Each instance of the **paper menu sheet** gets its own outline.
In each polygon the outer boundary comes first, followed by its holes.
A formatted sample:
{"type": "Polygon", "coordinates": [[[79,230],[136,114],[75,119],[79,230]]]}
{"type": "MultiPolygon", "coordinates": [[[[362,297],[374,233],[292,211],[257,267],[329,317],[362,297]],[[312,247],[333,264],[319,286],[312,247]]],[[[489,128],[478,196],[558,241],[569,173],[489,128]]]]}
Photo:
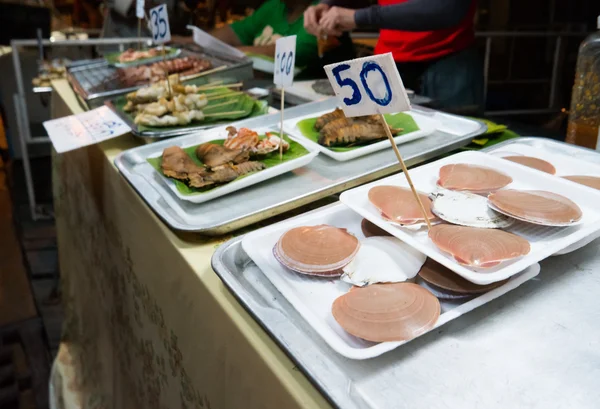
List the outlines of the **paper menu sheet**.
{"type": "Polygon", "coordinates": [[[131,128],[106,106],[103,106],[83,113],[46,121],[43,124],[47,132],[56,151],[61,153],[98,143],[122,135],[131,131],[131,128]]]}

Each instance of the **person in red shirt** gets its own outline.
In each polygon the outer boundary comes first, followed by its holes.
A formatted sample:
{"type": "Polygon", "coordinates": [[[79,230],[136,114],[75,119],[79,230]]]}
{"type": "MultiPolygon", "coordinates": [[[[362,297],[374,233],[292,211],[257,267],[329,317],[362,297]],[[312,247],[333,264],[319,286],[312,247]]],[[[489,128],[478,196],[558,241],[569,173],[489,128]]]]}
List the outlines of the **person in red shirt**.
{"type": "Polygon", "coordinates": [[[317,36],[329,35],[338,36],[344,32],[366,27],[380,29],[380,35],[375,50],[376,54],[391,52],[406,87],[422,95],[432,98],[436,107],[462,113],[479,113],[483,108],[483,63],[474,46],[474,20],[477,4],[477,0],[378,0],[378,5],[357,9],[339,7],[340,1],[326,0],[305,10],[304,22],[306,31],[317,36]]]}

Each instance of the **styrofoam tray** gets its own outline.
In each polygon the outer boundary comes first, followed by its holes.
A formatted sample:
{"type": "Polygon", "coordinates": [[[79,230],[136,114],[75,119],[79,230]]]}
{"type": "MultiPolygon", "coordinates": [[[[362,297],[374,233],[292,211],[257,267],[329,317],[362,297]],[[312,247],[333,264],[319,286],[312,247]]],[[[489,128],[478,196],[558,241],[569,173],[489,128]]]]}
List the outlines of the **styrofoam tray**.
{"type": "MultiPolygon", "coordinates": [[[[243,249],[278,290],[325,341],[330,347],[340,354],[351,359],[366,359],[375,357],[392,350],[410,341],[376,343],[363,340],[351,335],[341,328],[331,314],[331,307],[334,300],[348,291],[352,286],[338,279],[311,277],[295,273],[282,266],[273,256],[273,248],[283,233],[294,227],[309,225],[327,224],[346,229],[360,239],[365,239],[360,226],[362,218],[341,204],[336,204],[273,225],[248,234],[242,240],[243,249]]],[[[475,298],[449,302],[441,301],[441,315],[431,331],[460,316],[512,290],[539,273],[539,264],[528,267],[522,274],[514,277],[505,284],[475,298]]]]}
{"type": "Polygon", "coordinates": [[[463,152],[411,170],[410,174],[417,190],[427,193],[435,191],[440,167],[448,164],[463,163],[485,166],[498,169],[512,177],[513,181],[507,188],[521,190],[543,190],[553,192],[568,197],[580,207],[584,215],[577,225],[566,227],[547,227],[521,222],[517,222],[505,230],[526,238],[531,244],[530,253],[524,257],[504,262],[495,267],[487,269],[468,267],[459,264],[452,256],[439,250],[429,239],[426,227],[414,232],[393,225],[382,218],[379,211],[368,201],[368,192],[373,186],[386,185],[409,187],[405,177],[402,173],[342,193],[340,200],[345,204],[364,217],[470,281],[479,284],[487,284],[508,278],[529,266],[591,235],[600,230],[600,192],[588,188],[488,154],[479,152],[463,152]]]}
{"type": "MultiPolygon", "coordinates": [[[[310,163],[319,152],[290,135],[286,135],[304,147],[309,151],[306,155],[260,171],[238,180],[233,181],[200,194],[194,195],[186,195],[181,193],[177,188],[174,180],[163,175],[157,171],[155,172],[179,199],[195,203],[202,203],[230,193],[269,179],[290,171],[300,168],[310,163]]],[[[180,146],[184,148],[219,139],[226,139],[228,131],[223,126],[221,127],[198,133],[196,138],[192,141],[186,140],[186,144],[179,144],[174,140],[172,146],[180,146]]],[[[272,127],[253,128],[260,135],[269,132],[274,132],[272,127]]],[[[161,157],[162,152],[159,152],[147,158],[161,157]]]]}
{"type": "MultiPolygon", "coordinates": [[[[534,157],[544,160],[552,164],[556,169],[556,177],[577,175],[594,176],[600,177],[600,164],[593,163],[582,159],[577,155],[582,148],[577,147],[558,142],[541,139],[533,146],[529,139],[520,143],[518,139],[504,146],[500,146],[495,149],[491,149],[489,153],[495,156],[501,157],[515,155],[522,155],[534,157]]],[[[597,232],[576,243],[566,248],[555,253],[554,255],[562,255],[576,250],[588,244],[600,236],[600,231],[597,232]]],[[[594,190],[593,188],[578,184],[580,186],[594,190]]]]}
{"type": "MultiPolygon", "coordinates": [[[[363,146],[358,147],[350,151],[344,152],[336,152],[305,137],[301,131],[297,126],[298,122],[305,119],[318,117],[332,111],[327,110],[287,120],[283,122],[284,131],[303,141],[307,145],[311,146],[316,149],[334,159],[340,161],[345,161],[357,158],[390,147],[390,143],[387,138],[378,142],[363,146]]],[[[413,117],[420,129],[416,131],[400,135],[394,138],[397,145],[409,142],[426,136],[431,134],[439,127],[439,123],[431,117],[423,115],[414,111],[404,112],[413,117]]]]}

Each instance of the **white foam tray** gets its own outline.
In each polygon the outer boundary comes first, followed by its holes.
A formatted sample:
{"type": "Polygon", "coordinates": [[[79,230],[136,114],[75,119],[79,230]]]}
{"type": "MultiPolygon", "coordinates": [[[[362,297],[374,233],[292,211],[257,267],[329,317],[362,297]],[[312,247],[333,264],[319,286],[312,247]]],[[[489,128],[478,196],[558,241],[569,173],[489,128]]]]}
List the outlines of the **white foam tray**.
{"type": "MultiPolygon", "coordinates": [[[[166,177],[157,171],[155,172],[161,179],[179,199],[195,203],[202,203],[244,188],[277,176],[290,171],[300,168],[310,163],[318,153],[318,151],[288,134],[286,136],[305,147],[309,151],[306,155],[260,171],[243,178],[212,189],[204,193],[195,195],[186,195],[181,193],[177,188],[173,179],[166,177]]],[[[185,144],[178,144],[175,139],[172,146],[188,147],[219,139],[226,139],[228,132],[224,126],[205,131],[199,132],[194,140],[190,141],[188,137],[185,144]]],[[[272,127],[265,127],[263,128],[253,128],[260,135],[274,131],[272,127]]],[[[160,157],[162,152],[147,157],[149,158],[160,157]]]]}
{"type": "MultiPolygon", "coordinates": [[[[488,151],[492,155],[500,157],[515,155],[522,155],[534,157],[544,160],[552,164],[556,170],[556,177],[579,175],[600,177],[600,165],[584,160],[577,156],[581,148],[569,146],[564,144],[555,143],[549,144],[543,140],[535,146],[530,143],[519,143],[518,140],[507,145],[488,151]]],[[[569,253],[578,249],[588,244],[600,236],[600,231],[581,240],[566,248],[555,253],[554,255],[560,255],[569,253]]],[[[581,185],[578,185],[590,189],[595,190],[595,189],[581,185]]]]}
{"type": "Polygon", "coordinates": [[[448,164],[465,163],[495,168],[513,177],[513,182],[506,188],[522,190],[543,190],[553,192],[568,197],[580,207],[584,215],[577,225],[566,227],[547,227],[521,222],[517,222],[505,230],[526,238],[531,244],[530,253],[523,257],[504,262],[492,268],[484,269],[464,266],[455,261],[452,256],[439,250],[429,238],[425,227],[417,231],[411,231],[393,225],[382,218],[379,211],[368,201],[368,192],[372,187],[382,185],[408,186],[405,176],[401,173],[345,192],[339,197],[342,202],[364,217],[470,281],[479,284],[487,284],[505,279],[565,248],[600,231],[600,192],[548,174],[481,152],[463,152],[411,170],[410,174],[417,190],[427,193],[435,191],[440,167],[448,164]]]}
{"type": "MultiPolygon", "coordinates": [[[[282,266],[274,257],[272,252],[273,248],[283,233],[295,227],[310,225],[326,224],[346,229],[360,239],[365,239],[360,226],[362,218],[341,204],[335,204],[267,227],[248,234],[242,240],[243,249],[278,290],[334,351],[348,358],[360,360],[376,357],[410,341],[376,343],[363,340],[349,334],[336,322],[331,313],[331,307],[334,300],[348,291],[352,286],[338,279],[311,277],[293,272],[282,266]]],[[[539,273],[539,264],[528,267],[522,274],[515,276],[505,284],[476,298],[449,302],[441,301],[441,315],[431,331],[460,316],[512,290],[539,273]]]]}
{"type": "MultiPolygon", "coordinates": [[[[350,151],[344,152],[336,152],[305,137],[297,126],[298,122],[305,119],[318,117],[332,111],[327,110],[295,118],[289,120],[285,120],[283,124],[285,132],[292,135],[301,140],[307,145],[338,161],[345,161],[357,158],[390,147],[390,143],[387,138],[378,142],[363,146],[358,147],[350,151]]],[[[429,116],[423,115],[414,111],[404,112],[413,117],[420,129],[416,131],[400,135],[394,138],[397,145],[409,142],[426,136],[431,134],[440,126],[439,122],[429,116]]]]}

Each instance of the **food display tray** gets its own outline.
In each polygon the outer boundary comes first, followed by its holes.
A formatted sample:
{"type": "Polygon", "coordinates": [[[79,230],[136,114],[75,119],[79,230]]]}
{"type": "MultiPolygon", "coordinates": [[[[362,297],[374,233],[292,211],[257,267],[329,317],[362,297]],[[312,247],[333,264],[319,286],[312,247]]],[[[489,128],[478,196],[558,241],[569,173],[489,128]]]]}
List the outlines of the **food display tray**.
{"type": "MultiPolygon", "coordinates": [[[[117,68],[110,65],[105,59],[98,59],[81,66],[69,67],[67,71],[67,78],[77,95],[81,104],[90,109],[103,105],[105,100],[137,90],[144,85],[139,85],[131,87],[125,87],[116,76],[117,68]]],[[[183,50],[179,57],[191,56],[210,60],[215,68],[226,64],[227,68],[204,76],[207,82],[221,80],[226,83],[242,81],[253,77],[252,64],[249,59],[237,59],[227,56],[215,55],[208,53],[183,50]]]]}
{"type": "Polygon", "coordinates": [[[435,192],[440,168],[445,165],[462,163],[488,167],[500,170],[514,180],[505,188],[521,190],[542,190],[552,192],[569,198],[581,208],[583,216],[577,224],[567,227],[547,227],[528,223],[516,222],[503,230],[511,232],[528,240],[532,249],[526,256],[503,262],[492,268],[482,268],[468,267],[459,263],[450,255],[440,250],[430,239],[426,226],[417,231],[395,226],[384,219],[378,209],[369,202],[368,195],[369,190],[376,186],[388,185],[410,187],[403,173],[396,175],[341,193],[340,201],[362,216],[436,261],[442,264],[471,282],[482,285],[506,279],[547,257],[567,247],[600,231],[600,209],[597,205],[600,201],[600,192],[554,176],[481,152],[462,152],[428,164],[412,169],[410,175],[416,189],[427,194],[435,192]]]}
{"type": "Polygon", "coordinates": [[[359,361],[346,358],[334,351],[271,282],[244,251],[241,244],[244,237],[236,237],[219,247],[212,258],[213,270],[245,309],[292,360],[296,368],[302,372],[334,407],[347,409],[430,408],[470,408],[503,409],[535,406],[546,409],[573,407],[580,409],[595,409],[600,398],[595,369],[600,367],[600,357],[595,340],[600,339],[600,329],[597,324],[598,294],[600,290],[600,282],[594,273],[600,266],[600,240],[576,252],[542,261],[539,275],[500,297],[399,348],[372,359],[359,361]],[[578,363],[565,366],[565,361],[578,363]]]}
{"type": "MultiPolygon", "coordinates": [[[[108,62],[113,66],[119,68],[123,68],[134,67],[136,66],[150,64],[163,60],[165,57],[162,56],[162,54],[156,55],[158,56],[147,58],[141,59],[138,61],[133,61],[124,63],[118,62],[108,62]]],[[[167,47],[169,54],[166,55],[166,59],[171,59],[179,57],[182,51],[181,49],[176,49],[170,53],[171,47],[167,47]]]]}
{"type": "MultiPolygon", "coordinates": [[[[545,138],[530,137],[509,140],[485,149],[485,151],[499,157],[506,156],[513,154],[530,156],[545,160],[554,165],[556,169],[556,177],[575,175],[581,175],[600,176],[600,152],[570,144],[545,138]]],[[[594,240],[600,236],[600,230],[582,240],[577,242],[570,246],[555,253],[555,255],[565,254],[572,251],[576,250],[594,240]]]]}
{"type": "MultiPolygon", "coordinates": [[[[361,217],[340,203],[337,203],[303,215],[269,226],[246,235],[242,241],[243,249],[275,287],[334,351],[350,359],[369,359],[390,351],[410,341],[384,342],[378,343],[366,341],[348,334],[335,320],[331,313],[331,307],[335,299],[346,293],[352,286],[338,279],[311,277],[296,273],[282,266],[273,255],[273,249],[281,236],[287,231],[296,227],[326,224],[345,229],[361,240],[365,238],[361,230],[361,217]]],[[[534,264],[501,286],[478,296],[465,299],[448,301],[440,300],[441,314],[436,323],[428,332],[433,331],[450,321],[512,290],[539,273],[539,265],[534,264]]]]}
{"type": "MultiPolygon", "coordinates": [[[[139,165],[145,161],[145,157],[160,152],[177,141],[183,143],[194,134],[175,139],[162,141],[127,151],[117,157],[114,163],[146,202],[165,223],[175,230],[199,232],[208,235],[221,235],[293,209],[347,189],[399,171],[399,165],[391,149],[374,153],[352,161],[339,162],[320,154],[307,166],[254,186],[202,204],[188,203],[180,200],[163,184],[148,184],[148,176],[139,165]]],[[[436,120],[441,126],[429,136],[398,146],[408,166],[418,164],[466,145],[472,138],[486,131],[486,126],[480,122],[415,106],[413,109],[436,120]]],[[[284,110],[286,119],[297,117],[336,107],[337,99],[328,99],[284,110]]],[[[269,126],[279,127],[280,114],[273,114],[244,120],[232,125],[253,128],[269,126]]]]}

